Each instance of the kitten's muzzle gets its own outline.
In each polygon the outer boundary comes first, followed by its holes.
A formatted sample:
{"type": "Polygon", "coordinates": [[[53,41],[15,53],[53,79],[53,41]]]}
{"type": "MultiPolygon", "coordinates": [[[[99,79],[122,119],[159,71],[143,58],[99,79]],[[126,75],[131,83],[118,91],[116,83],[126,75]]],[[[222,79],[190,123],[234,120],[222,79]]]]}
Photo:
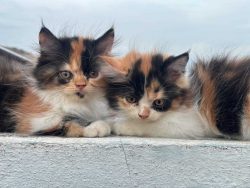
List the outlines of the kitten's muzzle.
{"type": "Polygon", "coordinates": [[[150,113],[150,109],[146,107],[142,107],[144,108],[138,113],[138,116],[142,119],[147,119],[149,117],[150,113]]]}
{"type": "Polygon", "coordinates": [[[75,84],[76,88],[80,90],[80,91],[84,89],[86,86],[86,84],[76,84],[76,86],[75,84]]]}

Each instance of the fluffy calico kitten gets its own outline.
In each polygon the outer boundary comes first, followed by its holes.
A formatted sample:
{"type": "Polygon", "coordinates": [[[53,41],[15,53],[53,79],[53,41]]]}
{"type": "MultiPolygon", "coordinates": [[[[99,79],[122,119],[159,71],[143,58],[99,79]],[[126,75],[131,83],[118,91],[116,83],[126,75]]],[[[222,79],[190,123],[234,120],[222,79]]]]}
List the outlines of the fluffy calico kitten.
{"type": "MultiPolygon", "coordinates": [[[[42,27],[39,34],[40,54],[37,64],[32,73],[33,81],[24,82],[21,80],[27,80],[22,76],[17,77],[9,68],[1,69],[9,76],[4,76],[10,79],[0,79],[0,102],[0,131],[5,132],[13,132],[25,134],[40,134],[44,135],[49,134],[70,136],[74,137],[83,136],[89,137],[104,136],[110,134],[110,128],[105,122],[100,120],[110,116],[104,96],[104,90],[106,83],[101,74],[99,74],[97,61],[100,55],[109,55],[114,41],[114,32],[113,28],[109,29],[104,35],[97,39],[93,39],[80,37],[72,37],[58,38],[51,33],[46,27],[42,27]]],[[[0,64],[5,64],[10,62],[0,62],[0,64]]],[[[14,63],[12,67],[16,66],[14,63]]]]}
{"type": "Polygon", "coordinates": [[[107,98],[111,107],[119,112],[119,117],[112,126],[112,131],[118,135],[128,135],[177,138],[197,138],[223,136],[237,138],[250,139],[250,122],[249,81],[250,59],[241,60],[237,60],[225,58],[214,58],[209,62],[200,61],[196,63],[192,70],[192,74],[188,76],[185,72],[185,68],[189,58],[189,54],[185,53],[178,56],[165,57],[161,54],[141,54],[133,52],[121,59],[106,57],[102,59],[108,64],[103,64],[102,73],[106,75],[109,79],[109,83],[107,89],[107,98]]]}

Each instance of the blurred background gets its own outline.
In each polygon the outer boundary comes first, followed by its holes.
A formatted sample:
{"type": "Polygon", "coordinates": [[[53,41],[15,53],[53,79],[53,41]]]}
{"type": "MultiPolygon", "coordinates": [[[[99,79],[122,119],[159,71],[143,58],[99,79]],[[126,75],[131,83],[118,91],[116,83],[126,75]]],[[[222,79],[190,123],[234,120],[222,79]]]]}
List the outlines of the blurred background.
{"type": "Polygon", "coordinates": [[[11,47],[15,47],[29,51],[34,53],[38,43],[38,33],[41,26],[41,18],[48,28],[57,35],[79,35],[98,36],[114,25],[117,38],[119,42],[114,51],[115,55],[122,55],[131,49],[136,48],[142,51],[148,51],[155,49],[173,54],[181,53],[191,48],[192,56],[198,55],[209,56],[216,53],[232,51],[236,54],[250,54],[250,1],[246,0],[187,0],[183,1],[169,0],[143,0],[139,1],[125,0],[69,0],[39,0],[35,1],[31,0],[0,0],[0,44],[11,47]]]}

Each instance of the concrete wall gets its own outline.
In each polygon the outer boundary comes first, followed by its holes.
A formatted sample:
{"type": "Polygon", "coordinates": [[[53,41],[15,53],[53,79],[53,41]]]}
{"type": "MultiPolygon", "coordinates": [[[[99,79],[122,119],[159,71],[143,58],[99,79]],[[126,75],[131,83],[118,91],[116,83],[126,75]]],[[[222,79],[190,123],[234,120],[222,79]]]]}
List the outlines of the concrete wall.
{"type": "Polygon", "coordinates": [[[0,136],[0,187],[74,187],[99,187],[116,188],[141,187],[145,188],[150,187],[198,187],[250,187],[250,142],[229,141],[219,140],[214,141],[210,140],[182,140],[164,139],[115,137],[90,139],[82,138],[31,137],[3,136],[0,136]]]}

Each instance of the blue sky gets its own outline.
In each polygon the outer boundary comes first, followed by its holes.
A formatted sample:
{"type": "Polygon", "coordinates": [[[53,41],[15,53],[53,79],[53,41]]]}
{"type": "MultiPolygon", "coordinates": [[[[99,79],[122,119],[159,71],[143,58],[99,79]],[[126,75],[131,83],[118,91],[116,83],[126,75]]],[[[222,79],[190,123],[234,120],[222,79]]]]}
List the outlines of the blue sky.
{"type": "Polygon", "coordinates": [[[250,54],[250,1],[246,0],[187,0],[183,1],[169,0],[143,0],[139,1],[125,0],[52,0],[35,1],[33,0],[0,0],[0,44],[22,48],[31,51],[38,45],[38,34],[41,24],[41,17],[44,21],[45,25],[49,28],[56,34],[76,34],[98,36],[114,24],[116,36],[120,41],[114,52],[118,55],[121,55],[134,48],[138,48],[142,51],[148,51],[155,49],[171,53],[179,53],[191,49],[193,55],[209,55],[220,52],[233,50],[235,53],[246,54],[250,54]]]}

